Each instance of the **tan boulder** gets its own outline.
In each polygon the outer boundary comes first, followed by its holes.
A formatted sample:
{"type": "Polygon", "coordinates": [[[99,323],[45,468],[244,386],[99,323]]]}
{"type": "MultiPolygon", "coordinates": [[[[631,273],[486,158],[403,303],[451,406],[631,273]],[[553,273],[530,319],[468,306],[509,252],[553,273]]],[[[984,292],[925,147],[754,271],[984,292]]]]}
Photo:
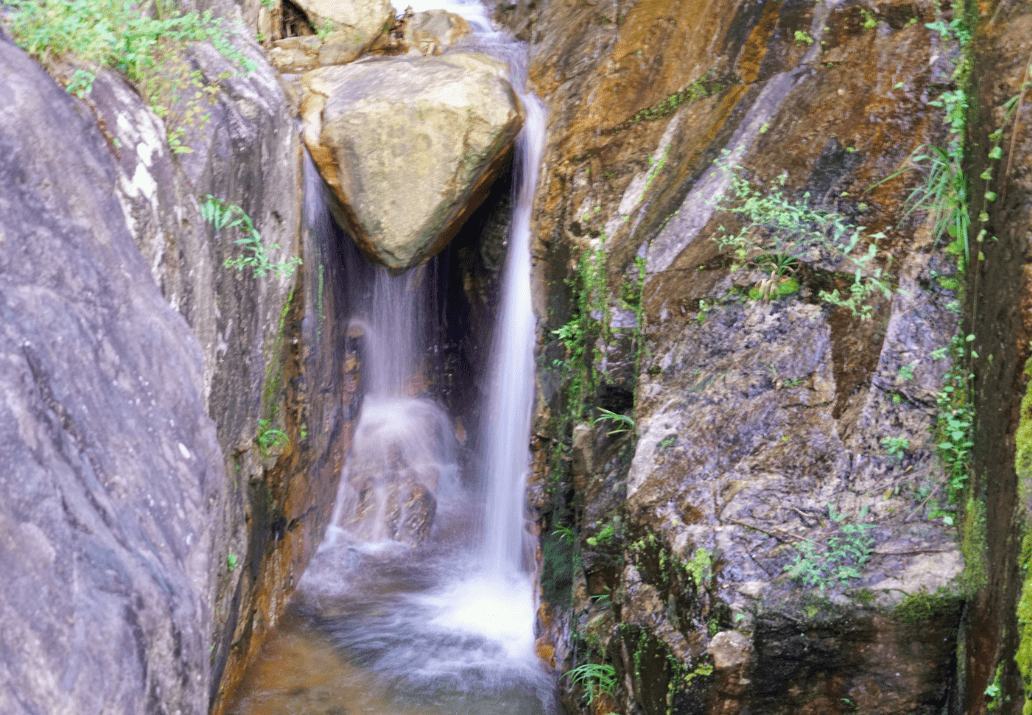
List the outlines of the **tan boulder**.
{"type": "Polygon", "coordinates": [[[338,38],[333,38],[333,45],[355,45],[359,47],[359,53],[370,45],[378,36],[390,29],[394,21],[395,12],[389,0],[296,0],[296,5],[304,13],[313,29],[330,40],[335,33],[345,33],[338,38]]]}
{"type": "Polygon", "coordinates": [[[398,271],[423,263],[445,247],[471,213],[481,202],[503,166],[523,121],[522,107],[506,77],[507,68],[500,62],[476,53],[451,53],[441,57],[398,58],[322,68],[302,76],[302,112],[305,141],[322,176],[332,190],[334,215],[369,257],[398,271]]]}
{"type": "Polygon", "coordinates": [[[416,13],[407,18],[404,29],[404,42],[409,48],[409,53],[427,56],[440,54],[444,50],[471,32],[471,28],[468,22],[460,16],[443,10],[430,10],[416,13]]]}

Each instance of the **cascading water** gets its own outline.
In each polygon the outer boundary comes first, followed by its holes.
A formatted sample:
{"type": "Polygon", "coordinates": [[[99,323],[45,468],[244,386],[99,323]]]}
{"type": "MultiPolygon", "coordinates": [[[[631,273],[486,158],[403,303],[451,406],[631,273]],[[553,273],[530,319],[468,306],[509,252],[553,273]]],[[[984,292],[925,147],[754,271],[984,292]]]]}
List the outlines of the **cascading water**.
{"type": "MultiPolygon", "coordinates": [[[[413,396],[425,392],[423,381],[430,284],[435,262],[397,277],[376,268],[368,306],[351,320],[353,333],[363,335],[365,395],[327,538],[301,581],[289,622],[273,645],[270,672],[254,677],[267,679],[233,708],[235,713],[318,712],[544,715],[553,711],[554,679],[535,654],[533,545],[527,526],[524,490],[530,463],[529,446],[534,387],[534,318],[531,306],[529,242],[532,206],[544,142],[545,109],[536,96],[522,94],[526,118],[517,146],[514,198],[500,302],[488,368],[487,395],[472,476],[460,477],[455,424],[434,401],[413,396]],[[317,659],[334,673],[321,680],[309,673],[279,690],[269,682],[292,670],[285,664],[317,659]]],[[[451,1],[444,9],[464,16],[476,32],[466,46],[509,61],[515,85],[523,86],[527,51],[505,34],[492,31],[483,5],[451,1]]],[[[443,7],[437,0],[427,0],[414,11],[443,7]]]]}

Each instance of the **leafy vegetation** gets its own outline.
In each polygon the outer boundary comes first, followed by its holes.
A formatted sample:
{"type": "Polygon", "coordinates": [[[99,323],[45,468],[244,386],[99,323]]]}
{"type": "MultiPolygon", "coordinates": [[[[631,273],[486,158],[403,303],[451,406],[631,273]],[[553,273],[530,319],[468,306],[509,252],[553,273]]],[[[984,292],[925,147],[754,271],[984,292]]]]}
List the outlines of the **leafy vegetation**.
{"type": "MultiPolygon", "coordinates": [[[[860,578],[863,568],[873,551],[874,539],[868,533],[873,524],[847,522],[845,513],[836,513],[832,504],[828,504],[829,515],[836,529],[836,533],[823,544],[808,539],[796,542],[794,546],[796,553],[790,564],[786,565],[784,570],[806,587],[824,590],[830,587],[844,586],[851,580],[860,578]]],[[[861,522],[867,515],[866,506],[860,513],[861,522]]]]}
{"type": "Polygon", "coordinates": [[[794,40],[796,44],[811,45],[814,43],[814,39],[806,32],[801,30],[796,30],[794,34],[794,40]]]}
{"type": "Polygon", "coordinates": [[[781,291],[781,278],[799,262],[826,256],[845,263],[853,269],[853,280],[846,292],[821,290],[819,296],[830,304],[846,308],[855,316],[868,319],[873,313],[871,298],[878,293],[889,298],[893,291],[887,275],[871,263],[877,254],[877,241],[885,236],[881,233],[865,234],[864,227],[853,226],[841,214],[816,209],[808,205],[809,193],[804,194],[801,201],[793,201],[785,195],[786,174],[781,174],[766,191],[762,191],[743,177],[741,168],[723,165],[723,169],[730,180],[729,190],[718,206],[746,222],[740,230],[731,234],[722,228],[715,238],[721,249],[730,249],[735,261],[732,270],[748,266],[769,271],[771,287],[765,292],[769,296],[781,291]]]}
{"type": "Polygon", "coordinates": [[[882,438],[881,443],[889,455],[901,460],[906,453],[910,448],[909,439],[904,437],[892,436],[882,438]]]}
{"type": "MultiPolygon", "coordinates": [[[[947,352],[953,359],[950,369],[944,374],[942,390],[937,394],[937,419],[934,431],[937,442],[937,452],[946,469],[949,503],[957,504],[968,478],[970,467],[971,451],[973,446],[972,431],[974,420],[974,410],[970,393],[973,374],[969,373],[963,360],[965,346],[975,338],[972,334],[964,338],[955,335],[947,352]]],[[[944,352],[938,353],[945,358],[944,352]]]]}
{"type": "Polygon", "coordinates": [[[635,420],[630,416],[616,413],[604,408],[598,407],[601,416],[592,423],[596,425],[603,421],[611,421],[616,425],[607,434],[611,435],[619,433],[632,432],[635,430],[635,420]]]}
{"type": "Polygon", "coordinates": [[[258,433],[255,440],[258,445],[263,458],[268,457],[271,450],[277,447],[283,448],[289,446],[289,438],[285,433],[277,429],[271,428],[269,420],[261,418],[258,422],[258,433]]]}
{"type": "Polygon", "coordinates": [[[669,117],[682,106],[714,95],[727,88],[730,84],[725,80],[715,78],[710,71],[701,77],[683,89],[667,97],[659,103],[641,110],[628,120],[608,133],[614,133],[644,121],[651,121],[669,117]]]}
{"type": "MultiPolygon", "coordinates": [[[[209,194],[202,197],[200,208],[203,219],[213,225],[216,233],[238,227],[241,236],[233,242],[243,247],[243,255],[225,261],[224,265],[229,268],[235,268],[242,271],[249,266],[257,277],[263,277],[271,271],[278,276],[291,276],[302,261],[295,256],[286,261],[272,263],[259,233],[247,213],[239,206],[217,198],[209,194]]],[[[273,243],[268,250],[280,250],[280,245],[273,243]]]]}
{"type": "Polygon", "coordinates": [[[569,671],[565,674],[570,680],[571,686],[584,686],[588,701],[589,707],[599,695],[603,693],[610,695],[614,695],[618,683],[616,678],[615,667],[611,664],[585,663],[569,671]]]}
{"type": "Polygon", "coordinates": [[[218,83],[230,75],[224,74],[211,83],[205,81],[199,69],[192,69],[182,53],[191,42],[207,41],[244,73],[252,72],[256,66],[229,42],[230,30],[213,14],[182,13],[173,1],[155,3],[155,17],[145,16],[142,5],[128,0],[7,0],[8,13],[6,23],[16,43],[65,84],[68,91],[83,99],[90,93],[97,72],[104,66],[116,70],[137,86],[156,114],[165,119],[171,148],[175,153],[187,153],[189,149],[184,142],[187,129],[202,127],[210,119],[203,108],[218,91],[218,83]],[[62,77],[62,62],[79,65],[69,77],[62,77]]]}

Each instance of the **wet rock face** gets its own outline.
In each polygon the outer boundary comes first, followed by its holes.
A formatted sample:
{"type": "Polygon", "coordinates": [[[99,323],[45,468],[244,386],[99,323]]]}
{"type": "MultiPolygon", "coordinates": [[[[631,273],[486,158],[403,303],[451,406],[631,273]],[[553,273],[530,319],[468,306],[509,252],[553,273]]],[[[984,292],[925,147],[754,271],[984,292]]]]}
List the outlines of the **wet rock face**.
{"type": "Polygon", "coordinates": [[[972,329],[980,387],[976,397],[977,420],[973,452],[974,464],[972,489],[983,496],[986,509],[986,560],[990,565],[988,587],[972,601],[966,635],[973,646],[967,662],[967,711],[1013,707],[1028,701],[1026,684],[1032,676],[1032,624],[1020,616],[1032,601],[1032,578],[1028,567],[1032,502],[1030,451],[1029,359],[1032,324],[1028,231],[1032,214],[1032,107],[1027,94],[1030,33],[1032,29],[1032,7],[994,3],[984,7],[983,23],[975,40],[974,93],[982,120],[972,129],[971,140],[979,149],[972,152],[973,162],[969,172],[973,196],[983,196],[987,190],[999,195],[995,202],[986,202],[987,230],[994,240],[984,242],[985,259],[970,286],[977,307],[972,329]],[[993,161],[987,148],[994,145],[991,133],[1002,128],[1002,156],[993,161]],[[1025,91],[1008,120],[1008,102],[1025,91]],[[993,699],[987,689],[998,684],[1000,694],[993,699]]]}
{"type": "MultiPolygon", "coordinates": [[[[598,426],[583,440],[594,457],[579,460],[578,433],[549,435],[573,444],[569,479],[549,488],[569,490],[567,509],[577,511],[585,573],[574,579],[573,634],[617,668],[625,683],[618,695],[621,712],[838,712],[847,698],[866,712],[937,712],[948,702],[962,559],[954,531],[935,515],[946,490],[929,431],[936,417],[935,395],[949,360],[939,356],[956,330],[954,264],[920,212],[908,213],[903,202],[919,177],[906,174],[879,185],[922,143],[944,143],[944,118],[926,103],[950,87],[956,48],[923,26],[936,18],[932,6],[883,2],[866,17],[856,5],[677,1],[585,5],[545,2],[509,18],[531,38],[531,78],[553,109],[535,252],[541,283],[559,287],[579,254],[602,247],[606,277],[573,280],[592,302],[601,292],[609,312],[591,308],[599,327],[586,350],[596,373],[592,405],[612,410],[620,395],[633,395],[636,439],[620,437],[634,457],[625,473],[600,455],[617,448],[598,426]],[[872,297],[867,321],[825,301],[820,291],[848,290],[850,263],[844,256],[810,255],[784,274],[797,284],[773,300],[761,295],[775,281],[768,270],[730,270],[735,257],[713,239],[741,224],[716,204],[732,190],[729,174],[714,164],[725,150],[763,195],[783,181],[788,204],[836,212],[878,238],[876,264],[892,274],[893,295],[872,297]],[[625,319],[624,289],[644,269],[639,320],[625,319]],[[911,619],[906,608],[943,588],[931,601],[938,616],[911,619]],[[806,635],[796,651],[772,645],[793,626],[806,635]],[[871,551],[855,577],[843,550],[871,551]],[[613,607],[588,599],[609,593],[613,607]]],[[[559,298],[538,313],[556,331],[572,316],[559,298]]],[[[563,407],[561,392],[537,422],[546,435],[563,407]]],[[[563,362],[564,346],[550,335],[544,353],[563,362]]],[[[553,390],[562,370],[544,368],[540,383],[553,390]]]]}
{"type": "Polygon", "coordinates": [[[506,159],[522,121],[522,109],[498,62],[477,54],[454,53],[438,58],[400,58],[318,69],[303,76],[304,140],[336,200],[335,215],[368,257],[398,271],[420,264],[441,250],[483,199],[506,159]]]}
{"type": "Polygon", "coordinates": [[[0,38],[0,91],[7,99],[0,111],[0,350],[3,405],[0,409],[0,456],[4,497],[0,509],[0,679],[0,710],[6,713],[162,712],[200,715],[207,712],[208,647],[214,589],[211,520],[226,496],[222,460],[213,423],[204,412],[201,347],[188,326],[157,290],[113,193],[118,169],[93,117],[50,80],[22,51],[0,38]]]}
{"type": "MultiPolygon", "coordinates": [[[[301,232],[301,154],[299,140],[277,77],[254,42],[239,33],[227,37],[256,67],[249,73],[240,72],[209,44],[195,42],[183,51],[214,93],[213,103],[202,107],[210,120],[188,123],[184,142],[193,152],[173,155],[166,141],[166,128],[122,77],[101,69],[86,99],[71,99],[27,59],[5,74],[13,96],[29,87],[41,98],[38,107],[21,96],[4,107],[9,126],[34,129],[15,143],[40,158],[18,170],[27,200],[43,218],[50,211],[59,225],[91,227],[105,246],[113,235],[127,235],[146,274],[138,275],[131,260],[94,261],[90,282],[67,283],[68,295],[82,302],[72,322],[96,326],[98,346],[93,356],[62,363],[48,380],[56,385],[112,352],[130,355],[146,344],[145,367],[126,367],[136,381],[161,372],[161,390],[124,404],[122,420],[142,424],[152,445],[130,425],[114,448],[93,436],[106,430],[89,400],[121,404],[127,378],[105,366],[107,381],[93,385],[81,408],[90,410],[89,429],[79,430],[95,470],[116,450],[119,470],[84,488],[91,494],[113,489],[128,500],[147,478],[144,523],[155,518],[165,538],[187,543],[175,553],[195,592],[179,593],[181,576],[167,576],[163,616],[148,592],[127,580],[141,562],[161,581],[165,548],[151,532],[128,528],[138,521],[126,505],[116,507],[115,525],[128,532],[118,548],[154,553],[135,566],[108,570],[132,608],[105,610],[105,632],[124,652],[137,651],[134,641],[119,635],[121,628],[141,641],[137,666],[119,665],[118,657],[98,655],[118,676],[104,676],[109,685],[67,691],[68,708],[43,707],[52,712],[110,709],[124,678],[153,679],[156,705],[126,691],[127,712],[175,710],[183,699],[182,712],[216,712],[281,611],[328,523],[356,408],[357,365],[342,333],[326,318],[341,306],[339,267],[329,260],[333,233],[301,232]],[[187,424],[194,377],[177,377],[176,369],[194,370],[189,352],[197,347],[202,361],[195,379],[200,412],[214,420],[217,474],[171,478],[161,460],[181,453],[173,442],[171,456],[154,445],[187,424]],[[140,328],[114,340],[104,331],[123,331],[95,298],[98,285],[128,276],[141,286],[156,284],[165,304],[185,318],[186,338],[173,330],[174,351],[147,331],[157,324],[143,314],[133,291],[121,296],[123,317],[140,328]],[[228,269],[224,261],[242,256],[236,231],[214,231],[198,210],[207,193],[243,209],[259,231],[270,265],[305,259],[294,274],[228,269]],[[77,178],[83,155],[105,169],[66,187],[47,173],[57,150],[50,145],[68,146],[60,170],[77,178]],[[159,406],[166,387],[182,394],[160,425],[133,417],[155,399],[159,406]],[[258,439],[275,432],[281,437],[271,450],[258,439]],[[70,101],[58,121],[40,121],[70,101]],[[68,136],[68,112],[83,119],[68,136]],[[160,634],[162,618],[171,623],[172,636],[160,634]],[[203,520],[195,519],[193,503],[203,503],[203,520]]],[[[33,242],[32,224],[14,225],[13,218],[0,229],[5,243],[33,242]]],[[[116,548],[110,557],[93,550],[95,568],[120,557],[116,548]]],[[[8,313],[13,326],[20,311],[34,304],[24,301],[8,313]]],[[[179,437],[184,449],[200,459],[191,440],[179,437]]],[[[220,2],[217,11],[237,13],[232,2],[220,2]]],[[[80,662],[67,672],[68,689],[76,678],[80,662]]],[[[61,617],[80,619],[71,604],[61,617]]],[[[49,670],[40,664],[38,673],[64,672],[65,665],[49,670]]],[[[82,635],[74,652],[91,647],[82,635]]],[[[93,523],[71,513],[87,529],[93,523]]]]}

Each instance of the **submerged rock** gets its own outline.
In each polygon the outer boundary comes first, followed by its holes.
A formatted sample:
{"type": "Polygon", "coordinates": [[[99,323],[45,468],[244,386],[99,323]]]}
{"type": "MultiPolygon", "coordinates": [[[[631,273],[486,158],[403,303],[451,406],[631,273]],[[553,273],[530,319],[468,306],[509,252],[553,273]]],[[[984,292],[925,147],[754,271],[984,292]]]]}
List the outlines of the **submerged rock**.
{"type": "Polygon", "coordinates": [[[367,256],[398,271],[425,262],[443,248],[487,195],[487,190],[505,164],[523,117],[521,105],[505,76],[504,64],[475,53],[453,53],[439,58],[401,58],[318,69],[302,77],[304,133],[306,143],[335,200],[334,214],[367,256]]]}

